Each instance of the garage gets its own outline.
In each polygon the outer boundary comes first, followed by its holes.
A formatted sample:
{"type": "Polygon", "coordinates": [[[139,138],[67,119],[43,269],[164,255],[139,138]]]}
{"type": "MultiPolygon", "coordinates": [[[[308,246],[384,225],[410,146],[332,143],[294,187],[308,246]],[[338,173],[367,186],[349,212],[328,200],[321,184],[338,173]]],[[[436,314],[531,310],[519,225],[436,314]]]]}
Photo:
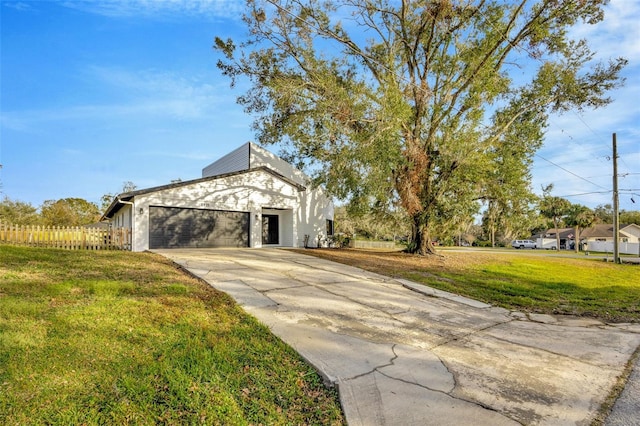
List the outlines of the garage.
{"type": "Polygon", "coordinates": [[[149,249],[176,248],[203,248],[226,247],[249,247],[249,213],[245,212],[157,206],[149,206],[149,249]]]}
{"type": "Polygon", "coordinates": [[[308,187],[311,178],[273,154],[252,143],[247,143],[202,169],[202,177],[185,181],[179,180],[163,185],[122,193],[116,196],[106,210],[101,220],[107,221],[114,227],[127,229],[131,236],[131,250],[136,251],[171,248],[266,247],[302,247],[305,240],[320,244],[327,240],[326,220],[333,220],[333,203],[321,187],[308,187]]]}

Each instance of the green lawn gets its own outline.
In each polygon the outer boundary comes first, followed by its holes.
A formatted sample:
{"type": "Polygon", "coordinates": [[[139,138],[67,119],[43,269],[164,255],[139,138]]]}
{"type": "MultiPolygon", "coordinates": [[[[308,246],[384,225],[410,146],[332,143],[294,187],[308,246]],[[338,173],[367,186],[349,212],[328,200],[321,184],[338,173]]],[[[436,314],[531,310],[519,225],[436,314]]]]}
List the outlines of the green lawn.
{"type": "Polygon", "coordinates": [[[302,252],[355,266],[389,276],[406,278],[435,288],[451,292],[510,309],[528,312],[589,316],[612,322],[640,322],[640,265],[619,265],[589,258],[553,257],[543,252],[524,252],[518,251],[497,253],[493,251],[453,251],[441,250],[439,257],[417,256],[399,252],[348,249],[344,250],[308,250],[302,252]]]}
{"type": "Polygon", "coordinates": [[[229,297],[190,277],[160,256],[148,253],[71,251],[0,246],[0,424],[223,424],[227,425],[272,424],[344,424],[336,392],[325,388],[320,377],[296,353],[239,308],[229,297]]]}
{"type": "MultiPolygon", "coordinates": [[[[640,267],[627,265],[623,266],[588,260],[544,258],[531,256],[510,256],[506,259],[490,261],[466,270],[455,272],[443,272],[438,275],[453,281],[439,281],[438,287],[456,292],[463,292],[470,296],[502,306],[532,312],[568,314],[597,317],[606,321],[640,321],[640,267]]],[[[434,285],[433,280],[423,280],[430,284],[434,285]]]]}

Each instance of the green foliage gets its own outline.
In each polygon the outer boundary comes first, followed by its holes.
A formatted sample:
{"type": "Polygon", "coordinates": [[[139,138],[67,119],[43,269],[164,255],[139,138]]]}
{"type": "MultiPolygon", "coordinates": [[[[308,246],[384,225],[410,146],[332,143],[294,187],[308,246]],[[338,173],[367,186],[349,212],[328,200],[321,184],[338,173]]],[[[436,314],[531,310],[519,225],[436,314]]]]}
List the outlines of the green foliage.
{"type": "MultiPolygon", "coordinates": [[[[611,204],[606,204],[604,205],[598,205],[594,210],[594,214],[596,218],[596,223],[613,223],[613,208],[611,204]]],[[[635,224],[640,225],[640,211],[631,211],[621,210],[619,214],[620,224],[635,224]]]]}
{"type": "MultiPolygon", "coordinates": [[[[580,241],[580,235],[583,230],[593,225],[596,219],[595,213],[590,209],[588,207],[576,204],[571,204],[568,209],[566,217],[564,219],[565,225],[572,227],[576,230],[575,237],[575,241],[580,241]]],[[[579,251],[579,244],[575,244],[574,248],[576,253],[579,251]]]]}
{"type": "Polygon", "coordinates": [[[619,216],[621,225],[622,224],[635,224],[640,226],[640,211],[626,211],[624,210],[620,212],[620,216],[619,216]]]}
{"type": "Polygon", "coordinates": [[[556,229],[561,222],[562,219],[570,213],[571,203],[566,199],[559,197],[550,195],[550,191],[552,190],[552,185],[550,185],[544,190],[544,194],[539,206],[541,215],[546,218],[552,220],[556,229]]]}
{"type": "MultiPolygon", "coordinates": [[[[571,204],[568,200],[555,196],[551,196],[550,193],[553,188],[552,184],[543,189],[544,194],[542,199],[540,202],[540,214],[544,217],[552,221],[554,229],[558,229],[561,225],[562,221],[570,212],[571,204]]],[[[560,248],[560,234],[556,231],[556,247],[560,248]]]]}
{"type": "Polygon", "coordinates": [[[531,213],[531,191],[527,183],[533,154],[541,145],[549,111],[602,107],[610,101],[605,92],[620,85],[619,73],[626,63],[621,57],[606,64],[593,64],[593,54],[585,41],[568,39],[568,28],[581,21],[592,24],[601,21],[603,0],[521,3],[506,1],[481,2],[354,0],[346,4],[319,0],[248,0],[244,19],[250,35],[241,43],[217,38],[214,47],[225,57],[217,64],[234,86],[240,77],[249,77],[251,88],[237,99],[254,116],[260,144],[280,143],[296,165],[314,165],[316,183],[324,183],[332,194],[350,203],[352,211],[366,211],[370,206],[401,207],[411,221],[413,249],[423,254],[432,252],[431,233],[455,230],[478,211],[480,199],[492,203],[496,218],[517,230],[531,213]],[[343,25],[340,16],[350,16],[349,25],[343,25]]]}
{"type": "Polygon", "coordinates": [[[68,198],[57,200],[47,200],[40,206],[39,210],[28,203],[17,201],[13,201],[6,197],[0,203],[0,221],[17,225],[35,225],[58,226],[76,226],[90,224],[98,221],[101,216],[99,209],[96,204],[90,202],[80,198],[68,198]]]}
{"type": "Polygon", "coordinates": [[[566,215],[564,221],[567,226],[571,226],[580,228],[584,229],[590,227],[594,223],[596,218],[594,213],[592,210],[585,206],[577,204],[571,204],[567,210],[566,215]]]}
{"type": "Polygon", "coordinates": [[[597,223],[613,223],[613,208],[611,204],[605,204],[603,205],[599,205],[594,209],[594,213],[596,217],[597,223]]]}
{"type": "Polygon", "coordinates": [[[66,198],[58,200],[48,200],[44,202],[41,208],[41,216],[44,225],[51,226],[75,226],[91,224],[96,222],[100,219],[101,215],[100,211],[97,205],[80,198],[66,198]]]}
{"type": "Polygon", "coordinates": [[[360,214],[351,212],[344,206],[338,206],[335,210],[335,233],[361,237],[378,240],[385,240],[389,241],[399,236],[408,236],[410,231],[406,215],[401,211],[388,212],[375,210],[360,214]]]}
{"type": "Polygon", "coordinates": [[[0,245],[0,424],[215,424],[236,425],[259,424],[344,424],[336,393],[325,388],[319,375],[292,350],[239,308],[228,296],[185,274],[164,258],[150,253],[73,251],[15,247],[0,245]]]}
{"type": "MultiPolygon", "coordinates": [[[[114,200],[117,194],[107,193],[101,196],[100,211],[105,212],[114,200]]],[[[125,193],[134,191],[137,189],[137,185],[130,181],[124,181],[122,188],[121,193],[125,193]]]]}
{"type": "Polygon", "coordinates": [[[13,201],[6,197],[0,202],[0,222],[12,224],[29,225],[38,224],[40,217],[36,208],[29,203],[18,201],[13,201]]]}

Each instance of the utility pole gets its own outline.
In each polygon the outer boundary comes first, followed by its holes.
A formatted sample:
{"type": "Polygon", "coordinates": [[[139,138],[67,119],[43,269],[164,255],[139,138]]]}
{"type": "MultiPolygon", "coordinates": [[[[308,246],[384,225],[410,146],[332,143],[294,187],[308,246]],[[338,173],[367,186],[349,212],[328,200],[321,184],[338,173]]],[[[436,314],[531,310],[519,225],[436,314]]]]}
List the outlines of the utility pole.
{"type": "Polygon", "coordinates": [[[617,154],[617,148],[616,133],[613,133],[612,141],[613,149],[613,239],[614,237],[613,246],[614,263],[621,263],[619,253],[619,196],[618,191],[617,154]]]}

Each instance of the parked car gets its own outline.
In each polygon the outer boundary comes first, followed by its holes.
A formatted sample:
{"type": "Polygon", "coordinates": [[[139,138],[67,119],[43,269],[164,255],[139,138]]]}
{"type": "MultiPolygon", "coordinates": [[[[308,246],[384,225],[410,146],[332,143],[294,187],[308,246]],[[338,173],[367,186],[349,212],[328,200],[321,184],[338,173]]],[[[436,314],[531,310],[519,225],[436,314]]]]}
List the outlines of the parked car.
{"type": "Polygon", "coordinates": [[[511,244],[513,248],[519,249],[523,249],[527,248],[532,249],[536,249],[537,245],[535,241],[531,240],[513,240],[511,244]]]}

